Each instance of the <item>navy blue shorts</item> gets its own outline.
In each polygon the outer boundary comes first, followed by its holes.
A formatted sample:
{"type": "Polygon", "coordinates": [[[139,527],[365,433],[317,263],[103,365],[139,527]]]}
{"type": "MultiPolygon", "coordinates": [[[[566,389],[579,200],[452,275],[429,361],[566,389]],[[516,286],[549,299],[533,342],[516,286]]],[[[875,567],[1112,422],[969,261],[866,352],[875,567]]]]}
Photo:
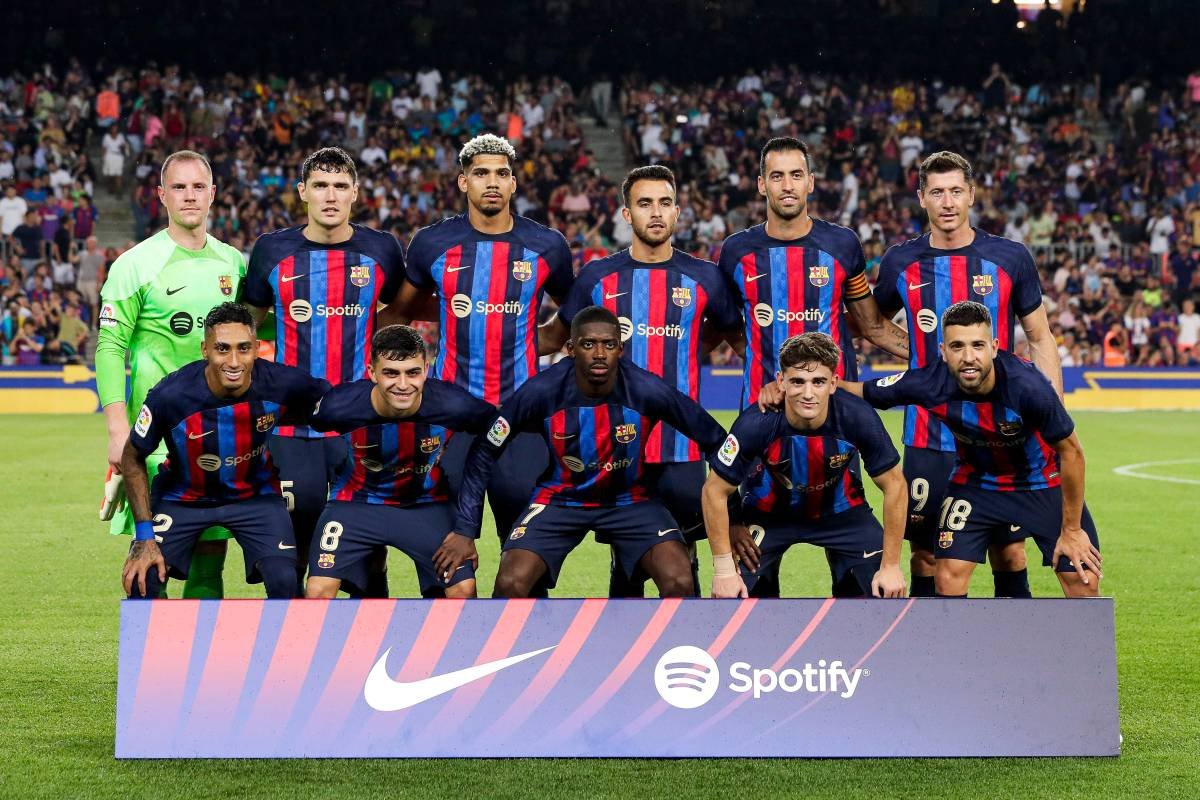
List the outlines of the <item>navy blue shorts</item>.
{"type": "MultiPolygon", "coordinates": [[[[1034,539],[1043,556],[1043,566],[1050,566],[1055,546],[1061,533],[1062,513],[1062,494],[1060,488],[1012,492],[989,491],[972,486],[952,485],[949,489],[944,512],[941,516],[936,557],[984,563],[989,545],[1034,539]]],[[[1099,549],[1098,533],[1085,503],[1081,517],[1081,526],[1093,544],[1099,549]]],[[[1059,573],[1076,571],[1066,558],[1060,558],[1055,568],[1059,573]]]]}
{"type": "MultiPolygon", "coordinates": [[[[548,465],[549,455],[545,442],[540,433],[522,432],[513,436],[493,468],[487,491],[488,502],[493,514],[497,535],[503,537],[516,523],[518,517],[525,512],[533,493],[535,484],[548,465]]],[[[453,497],[457,497],[460,488],[467,455],[476,436],[466,433],[455,433],[445,446],[440,461],[453,497]]]]}
{"type": "Polygon", "coordinates": [[[883,544],[883,529],[869,507],[865,505],[812,521],[798,521],[789,518],[749,515],[746,521],[749,532],[761,550],[758,571],[751,572],[743,563],[739,568],[748,589],[752,589],[762,575],[771,573],[788,548],[796,544],[810,544],[825,549],[834,587],[852,575],[866,595],[871,594],[871,580],[880,567],[883,544]]]}
{"type": "Polygon", "coordinates": [[[903,472],[908,488],[908,513],[905,538],[911,542],[913,548],[934,551],[938,540],[938,522],[947,487],[956,462],[956,454],[932,449],[904,446],[903,472]]]}
{"type": "Polygon", "coordinates": [[[613,546],[617,560],[626,576],[632,575],[640,560],[651,548],[667,540],[686,544],[680,528],[662,503],[654,499],[628,505],[586,508],[539,504],[528,505],[525,512],[502,545],[502,552],[517,549],[529,550],[537,554],[547,565],[548,572],[545,582],[549,589],[555,586],[563,564],[568,554],[583,541],[589,531],[596,531],[596,541],[613,546]]]}
{"type": "Polygon", "coordinates": [[[272,459],[279,473],[281,488],[286,499],[290,496],[288,507],[296,527],[296,535],[306,543],[310,540],[315,519],[320,515],[328,497],[329,487],[340,470],[349,464],[348,440],[342,436],[308,439],[271,434],[268,444],[272,459]]]}
{"type": "Polygon", "coordinates": [[[369,555],[381,546],[392,546],[409,556],[416,567],[420,590],[423,596],[440,596],[445,587],[476,577],[471,562],[464,563],[446,583],[437,575],[431,559],[453,527],[453,510],[449,503],[430,503],[406,507],[338,501],[329,501],[318,521],[313,545],[309,557],[309,576],[338,579],[361,589],[366,585],[369,555]]]}
{"type": "Polygon", "coordinates": [[[707,475],[706,467],[703,461],[655,464],[646,464],[645,469],[645,485],[654,486],[658,496],[674,519],[678,522],[687,542],[695,542],[706,538],[702,512],[701,495],[707,475]]]}
{"type": "Polygon", "coordinates": [[[285,501],[277,495],[263,495],[246,500],[214,506],[202,506],[171,501],[156,501],[153,506],[153,520],[155,536],[172,577],[186,579],[194,547],[204,530],[217,526],[226,527],[243,551],[247,583],[262,582],[256,564],[261,560],[272,556],[296,560],[296,544],[285,501]]]}

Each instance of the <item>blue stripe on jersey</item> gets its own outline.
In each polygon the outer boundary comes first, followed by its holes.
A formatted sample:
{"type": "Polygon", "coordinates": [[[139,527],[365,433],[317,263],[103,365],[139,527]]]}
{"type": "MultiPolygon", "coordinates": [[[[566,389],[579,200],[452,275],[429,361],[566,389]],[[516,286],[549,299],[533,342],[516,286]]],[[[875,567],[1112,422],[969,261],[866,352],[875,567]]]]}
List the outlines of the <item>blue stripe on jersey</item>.
{"type": "MultiPolygon", "coordinates": [[[[631,322],[635,326],[641,321],[649,321],[649,311],[648,307],[650,291],[649,283],[650,279],[649,273],[645,268],[632,271],[632,306],[633,318],[631,322]]],[[[632,336],[628,343],[632,345],[631,356],[633,363],[644,368],[647,364],[648,358],[648,348],[647,337],[632,336]]]]}
{"type": "Polygon", "coordinates": [[[793,487],[790,491],[792,503],[796,502],[797,496],[796,486],[810,486],[808,449],[809,445],[808,437],[798,436],[793,436],[791,449],[793,462],[791,466],[794,471],[793,487]]]}
{"type": "MultiPolygon", "coordinates": [[[[365,377],[363,367],[368,361],[367,356],[370,346],[369,326],[375,314],[375,299],[377,295],[374,288],[376,282],[378,263],[364,256],[360,256],[360,265],[366,265],[370,277],[368,283],[359,289],[359,296],[365,295],[368,301],[364,303],[364,313],[355,316],[354,327],[355,335],[352,371],[347,380],[355,380],[365,377]]],[[[352,296],[353,289],[348,289],[346,296],[347,303],[357,302],[357,297],[352,296]]],[[[348,281],[351,269],[348,265],[344,279],[348,281]]],[[[343,370],[347,370],[347,365],[343,357],[343,370]]]]}
{"type": "MultiPolygon", "coordinates": [[[[680,313],[680,324],[685,334],[685,338],[676,342],[676,377],[675,388],[685,394],[689,394],[689,376],[691,360],[698,345],[693,339],[692,328],[696,320],[696,310],[699,285],[696,281],[685,275],[681,275],[680,285],[687,288],[693,299],[680,313]]],[[[677,461],[687,461],[688,457],[689,442],[683,434],[670,427],[670,435],[673,439],[673,458],[677,461]]]]}
{"type": "MultiPolygon", "coordinates": [[[[839,480],[833,492],[833,502],[832,509],[834,513],[838,513],[848,510],[851,506],[844,485],[844,478],[839,480]]],[[[848,443],[839,439],[835,439],[837,454],[844,454],[852,451],[853,447],[848,443]]],[[[849,471],[849,465],[845,468],[849,471]]],[[[827,459],[829,454],[826,454],[827,459]]]]}
{"type": "MultiPolygon", "coordinates": [[[[399,455],[399,424],[386,424],[377,427],[379,434],[379,459],[385,463],[395,463],[399,455]]],[[[399,473],[394,469],[389,469],[384,472],[388,477],[377,482],[375,491],[371,493],[381,502],[386,498],[395,496],[399,481],[399,473]]]]}
{"type": "MultiPolygon", "coordinates": [[[[521,313],[516,316],[513,344],[513,368],[512,391],[520,387],[530,377],[526,358],[524,345],[528,327],[529,313],[521,313]]],[[[522,282],[519,301],[524,309],[536,308],[536,295],[537,283],[536,276],[522,282]]],[[[537,267],[540,257],[540,253],[524,248],[522,259],[537,267]]]]}
{"type": "MultiPolygon", "coordinates": [[[[768,250],[770,262],[771,275],[769,279],[771,284],[771,296],[767,302],[776,309],[790,309],[789,295],[789,282],[791,278],[788,272],[787,257],[788,247],[773,247],[768,250]]],[[[760,354],[764,364],[764,379],[776,371],[778,348],[788,337],[788,323],[784,320],[780,320],[774,310],[775,318],[771,324],[772,337],[770,343],[770,352],[764,352],[760,354]]]]}
{"type": "MultiPolygon", "coordinates": [[[[473,305],[476,298],[481,298],[486,302],[490,302],[490,290],[492,278],[492,265],[494,242],[475,242],[475,255],[472,273],[472,288],[470,294],[473,305]]],[[[475,397],[485,397],[485,359],[479,353],[463,353],[461,349],[463,342],[459,339],[459,358],[467,357],[468,366],[468,389],[475,397]]],[[[486,347],[487,337],[487,314],[471,313],[469,317],[470,344],[472,348],[482,349],[486,347]]]]}
{"type": "Polygon", "coordinates": [[[221,465],[218,471],[218,476],[222,487],[233,486],[236,467],[227,465],[224,457],[231,455],[237,456],[242,454],[237,453],[236,436],[233,406],[225,406],[217,409],[217,425],[218,453],[221,458],[221,465]]]}
{"type": "MultiPolygon", "coordinates": [[[[423,494],[429,495],[436,487],[435,471],[440,460],[441,453],[451,435],[445,427],[434,425],[427,425],[428,436],[437,436],[441,444],[437,452],[430,454],[430,468],[425,474],[423,485],[423,494]]],[[[420,447],[420,435],[414,441],[415,446],[420,447]]]]}
{"type": "MultiPolygon", "coordinates": [[[[836,274],[834,257],[823,250],[818,250],[819,265],[825,268],[830,278],[823,287],[819,287],[819,309],[824,310],[825,314],[819,325],[819,331],[829,335],[835,335],[832,328],[833,312],[833,300],[836,274]]],[[[850,342],[850,338],[843,329],[840,339],[843,354],[853,352],[845,346],[850,342]]],[[[847,362],[847,378],[855,377],[849,370],[849,366],[847,362]]],[[[842,326],[846,325],[843,318],[842,326]]]]}
{"type": "Polygon", "coordinates": [[[312,307],[312,316],[310,320],[310,334],[308,338],[311,343],[309,358],[309,371],[312,376],[324,378],[327,374],[326,353],[326,318],[318,315],[317,311],[318,305],[328,305],[328,252],[323,250],[314,250],[309,253],[309,272],[308,276],[309,290],[308,297],[312,307]]]}
{"type": "Polygon", "coordinates": [[[596,439],[596,422],[593,408],[584,407],[578,409],[579,425],[579,444],[580,458],[584,465],[586,474],[588,465],[598,462],[598,451],[596,439]]]}
{"type": "MultiPolygon", "coordinates": [[[[935,299],[936,307],[932,310],[939,316],[936,331],[936,337],[938,348],[943,342],[943,333],[940,321],[941,312],[953,304],[951,268],[951,257],[947,256],[934,257],[934,272],[933,279],[935,291],[935,299]]],[[[930,426],[931,430],[940,430],[940,450],[953,452],[956,448],[953,435],[947,426],[939,424],[937,420],[931,420],[930,426]]],[[[911,414],[914,418],[913,435],[915,435],[915,414],[911,414]]],[[[936,352],[928,357],[932,360],[936,356],[936,352]]],[[[918,335],[923,335],[918,331],[918,335]]]]}
{"type": "MultiPolygon", "coordinates": [[[[180,478],[174,489],[170,492],[170,497],[178,497],[185,488],[191,486],[192,478],[191,472],[193,466],[188,456],[186,426],[186,418],[171,431],[171,436],[174,446],[174,452],[178,454],[178,464],[172,464],[178,471],[180,478]]],[[[151,474],[149,478],[152,488],[156,474],[151,474]]]]}
{"type": "MultiPolygon", "coordinates": [[[[627,407],[621,407],[623,423],[633,425],[639,438],[625,447],[625,455],[630,459],[630,464],[624,469],[625,479],[625,490],[621,493],[626,499],[618,504],[625,505],[629,503],[628,497],[629,489],[637,483],[642,461],[640,454],[645,443],[639,440],[649,432],[641,429],[641,414],[627,407]]],[[[677,441],[685,441],[682,436],[677,434],[677,441]]]]}
{"type": "MultiPolygon", "coordinates": [[[[431,265],[431,272],[435,286],[443,286],[444,271],[447,251],[441,254],[431,265]]],[[[446,338],[448,329],[446,325],[452,325],[455,321],[447,319],[447,301],[439,302],[439,331],[443,332],[441,337],[446,338]]],[[[431,375],[436,378],[440,378],[444,369],[446,348],[440,346],[432,368],[431,375]]]]}
{"type": "MultiPolygon", "coordinates": [[[[268,465],[272,463],[268,451],[257,459],[259,466],[258,474],[250,479],[262,486],[269,483],[272,477],[272,471],[268,465]]],[[[260,414],[254,414],[254,407],[250,408],[252,412],[251,419],[254,420],[265,414],[274,414],[277,421],[282,416],[280,412],[281,404],[276,402],[268,401],[261,401],[261,410],[260,414]]],[[[253,446],[254,438],[253,433],[251,440],[253,446]]]]}
{"type": "Polygon", "coordinates": [[[989,276],[992,282],[993,290],[989,292],[980,299],[990,313],[995,330],[1002,324],[999,305],[999,291],[1000,283],[998,275],[1000,271],[995,263],[980,259],[980,274],[989,276]]]}

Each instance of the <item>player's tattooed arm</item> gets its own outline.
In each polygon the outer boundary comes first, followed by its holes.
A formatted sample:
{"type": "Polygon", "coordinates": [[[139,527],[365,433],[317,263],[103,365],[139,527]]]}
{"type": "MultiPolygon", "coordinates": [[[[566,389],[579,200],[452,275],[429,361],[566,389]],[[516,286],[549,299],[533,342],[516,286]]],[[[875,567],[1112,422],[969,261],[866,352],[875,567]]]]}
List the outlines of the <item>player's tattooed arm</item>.
{"type": "Polygon", "coordinates": [[[128,504],[136,522],[150,521],[152,517],[149,497],[150,493],[148,472],[145,459],[137,450],[131,442],[127,441],[122,452],[121,466],[125,481],[125,489],[128,504]]]}
{"type": "Polygon", "coordinates": [[[702,489],[702,509],[714,565],[714,574],[712,586],[712,598],[744,598],[748,596],[748,591],[734,562],[732,546],[730,540],[730,523],[728,509],[728,498],[738,488],[711,471],[702,489]]]}
{"type": "Polygon", "coordinates": [[[901,551],[907,516],[907,485],[901,468],[898,464],[890,469],[872,478],[883,493],[883,550],[880,569],[872,579],[872,592],[876,597],[899,598],[905,597],[906,585],[900,565],[901,551]]]}
{"type": "Polygon", "coordinates": [[[868,294],[860,298],[847,303],[851,317],[864,337],[880,348],[907,361],[910,357],[908,333],[893,322],[882,315],[873,296],[868,294]]]}
{"type": "MultiPolygon", "coordinates": [[[[150,569],[157,569],[160,581],[166,581],[167,574],[166,563],[155,539],[133,541],[122,571],[122,584],[126,595],[132,595],[135,585],[141,597],[146,595],[146,575],[150,569]]],[[[127,498],[136,522],[142,523],[151,521],[149,498],[149,483],[145,460],[131,443],[126,442],[122,458],[122,469],[125,479],[127,498]]]]}
{"type": "Polygon", "coordinates": [[[1098,578],[1102,578],[1100,553],[1081,526],[1084,499],[1085,465],[1083,450],[1076,434],[1072,432],[1067,438],[1050,444],[1059,455],[1062,492],[1062,525],[1060,535],[1055,547],[1052,563],[1057,565],[1059,556],[1065,556],[1078,571],[1083,584],[1090,584],[1089,570],[1098,578]]]}

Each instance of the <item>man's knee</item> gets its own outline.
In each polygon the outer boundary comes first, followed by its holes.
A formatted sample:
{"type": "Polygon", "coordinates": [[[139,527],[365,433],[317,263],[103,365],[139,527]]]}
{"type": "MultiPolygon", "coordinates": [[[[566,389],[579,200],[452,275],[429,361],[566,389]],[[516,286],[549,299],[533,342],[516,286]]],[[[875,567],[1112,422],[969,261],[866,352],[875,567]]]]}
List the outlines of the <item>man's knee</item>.
{"type": "Polygon", "coordinates": [[[477,597],[477,587],[475,579],[468,579],[450,586],[445,589],[445,597],[451,599],[471,599],[477,597]]]}
{"type": "Polygon", "coordinates": [[[1094,572],[1088,572],[1088,583],[1083,583],[1081,572],[1055,572],[1065,596],[1069,598],[1090,598],[1099,596],[1099,578],[1094,572]]]}
{"type": "Polygon", "coordinates": [[[270,557],[260,560],[257,564],[257,569],[263,581],[267,597],[271,599],[288,599],[296,597],[297,592],[295,562],[292,558],[270,557]]]}
{"type": "Polygon", "coordinates": [[[1000,572],[1016,572],[1027,568],[1027,561],[1024,540],[989,547],[989,558],[993,571],[1000,572]]]}
{"type": "Polygon", "coordinates": [[[913,575],[930,576],[935,575],[937,570],[937,561],[933,552],[915,547],[911,549],[910,562],[910,567],[913,575]]]}
{"type": "Polygon", "coordinates": [[[515,569],[502,570],[496,576],[493,593],[493,598],[524,598],[529,596],[533,583],[528,574],[521,574],[515,569]]]}
{"type": "Polygon", "coordinates": [[[940,595],[951,596],[959,596],[967,594],[971,576],[975,567],[973,562],[951,559],[937,560],[935,579],[936,592],[940,595]]]}
{"type": "Polygon", "coordinates": [[[332,599],[336,598],[341,582],[339,579],[322,577],[310,577],[307,582],[305,589],[305,597],[311,599],[332,599]]]}

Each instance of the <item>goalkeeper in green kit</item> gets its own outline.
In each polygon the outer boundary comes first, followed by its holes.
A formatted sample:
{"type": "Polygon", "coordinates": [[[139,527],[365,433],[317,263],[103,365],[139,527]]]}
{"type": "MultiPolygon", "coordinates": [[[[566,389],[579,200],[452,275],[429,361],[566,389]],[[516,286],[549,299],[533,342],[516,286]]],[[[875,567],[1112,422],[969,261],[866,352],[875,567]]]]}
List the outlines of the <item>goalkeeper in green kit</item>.
{"type": "MultiPolygon", "coordinates": [[[[109,473],[100,519],[111,521],[111,534],[133,534],[135,521],[123,498],[120,474],[121,455],[132,425],[136,424],[147,393],[166,375],[200,358],[204,317],[216,305],[237,298],[246,269],[240,252],[207,234],[206,221],[216,191],[209,162],[200,153],[184,150],[169,155],[162,165],[158,194],[169,216],[168,226],[120,256],[112,265],[102,289],[96,357],[97,387],[107,424],[109,473]],[[127,354],[132,369],[127,396],[125,368],[127,354]]],[[[222,575],[229,531],[215,527],[204,532],[194,552],[183,596],[190,598],[220,598],[223,593],[222,575]]],[[[146,461],[152,481],[166,455],[165,444],[146,461]]]]}

